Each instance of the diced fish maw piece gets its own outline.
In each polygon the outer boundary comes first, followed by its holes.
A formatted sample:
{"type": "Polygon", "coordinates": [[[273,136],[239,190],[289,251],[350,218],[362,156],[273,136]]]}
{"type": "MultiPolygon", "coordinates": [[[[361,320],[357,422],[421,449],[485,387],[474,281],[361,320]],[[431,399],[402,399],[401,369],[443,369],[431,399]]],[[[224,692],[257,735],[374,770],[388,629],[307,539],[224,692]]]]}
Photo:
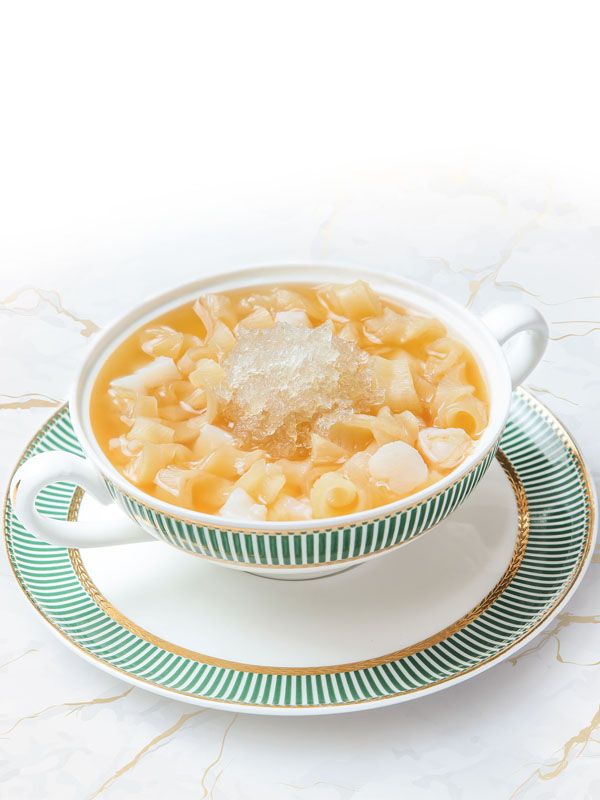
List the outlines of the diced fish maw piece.
{"type": "Polygon", "coordinates": [[[173,359],[165,356],[160,356],[129,375],[120,377],[111,381],[111,386],[130,391],[143,394],[146,390],[181,379],[181,375],[173,359]]]}
{"type": "Polygon", "coordinates": [[[276,322],[280,322],[301,327],[312,327],[308,316],[304,310],[291,310],[289,311],[280,311],[275,314],[275,318],[276,322]]]}
{"type": "Polygon", "coordinates": [[[295,498],[288,495],[282,494],[277,499],[271,508],[268,515],[269,520],[278,521],[284,521],[307,520],[312,518],[312,509],[310,504],[307,500],[295,498]]]}
{"type": "Polygon", "coordinates": [[[234,445],[234,439],[231,434],[209,423],[203,426],[194,447],[194,454],[198,457],[202,457],[208,455],[222,445],[234,445]]]}

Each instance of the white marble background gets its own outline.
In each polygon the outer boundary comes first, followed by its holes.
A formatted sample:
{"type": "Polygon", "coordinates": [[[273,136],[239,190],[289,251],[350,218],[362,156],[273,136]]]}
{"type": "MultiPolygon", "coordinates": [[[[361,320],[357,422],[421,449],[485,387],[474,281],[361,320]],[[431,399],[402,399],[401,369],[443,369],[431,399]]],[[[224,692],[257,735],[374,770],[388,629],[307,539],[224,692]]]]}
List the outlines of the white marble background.
{"type": "MultiPolygon", "coordinates": [[[[326,260],[398,271],[431,285],[478,311],[506,299],[535,303],[551,321],[551,347],[527,385],[569,426],[585,452],[596,481],[600,474],[600,196],[591,177],[598,131],[592,118],[594,25],[576,4],[516,9],[502,3],[502,13],[485,20],[472,5],[468,21],[487,33],[471,43],[468,22],[440,9],[409,21],[422,37],[406,32],[407,17],[361,15],[354,4],[308,4],[302,15],[285,4],[224,4],[218,19],[182,4],[104,4],[22,3],[0,25],[0,74],[9,77],[2,89],[0,236],[0,480],[5,484],[27,440],[60,403],[95,331],[146,296],[213,270],[255,262],[326,260]],[[450,146],[432,158],[422,151],[442,140],[450,146]]],[[[0,795],[3,800],[152,800],[159,798],[233,800],[480,800],[571,798],[591,800],[600,796],[600,554],[596,554],[581,588],[560,617],[517,657],[457,687],[401,706],[337,717],[284,719],[229,714],[164,700],[105,675],[66,650],[36,618],[1,557],[0,568],[0,795]]]]}
{"type": "MultiPolygon", "coordinates": [[[[277,719],[201,711],[136,690],[94,669],[63,648],[41,624],[20,593],[3,559],[0,588],[4,613],[0,638],[2,798],[88,799],[159,798],[170,792],[179,798],[267,798],[325,800],[356,798],[498,798],[595,797],[598,792],[600,657],[599,555],[578,593],[554,624],[517,657],[454,689],[397,707],[334,718],[277,719]]],[[[379,175],[338,191],[336,186],[285,208],[259,207],[231,225],[232,244],[219,228],[204,227],[199,236],[178,232],[159,241],[140,237],[104,256],[100,268],[97,254],[81,252],[43,271],[39,268],[3,273],[0,327],[2,477],[5,482],[26,441],[65,395],[93,332],[147,294],[196,277],[205,269],[263,260],[322,260],[376,266],[410,275],[478,310],[508,298],[536,303],[552,323],[552,340],[546,357],[527,385],[560,416],[580,442],[597,479],[600,466],[598,452],[600,321],[600,208],[521,169],[492,175],[466,167],[459,173],[379,175]]]]}

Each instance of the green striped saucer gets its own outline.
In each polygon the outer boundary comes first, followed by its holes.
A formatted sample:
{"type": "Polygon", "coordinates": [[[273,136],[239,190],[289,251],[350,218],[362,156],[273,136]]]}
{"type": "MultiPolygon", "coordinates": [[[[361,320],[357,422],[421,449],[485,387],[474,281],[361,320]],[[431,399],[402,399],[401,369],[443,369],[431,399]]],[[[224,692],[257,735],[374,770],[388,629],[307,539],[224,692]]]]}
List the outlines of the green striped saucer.
{"type": "MultiPolygon", "coordinates": [[[[381,558],[320,580],[281,582],[223,568],[188,556],[159,542],[81,551],[46,545],[19,524],[6,498],[4,521],[8,557],[19,585],[50,628],[79,654],[97,666],[140,687],[195,704],[254,713],[283,714],[335,713],[396,703],[444,688],[483,671],[523,646],[555,616],[575,590],[590,559],[594,541],[595,497],[587,469],[572,439],[546,408],[523,390],[517,390],[495,463],[464,506],[431,532],[381,558]]],[[[105,513],[71,484],[57,483],[41,491],[37,501],[39,511],[59,519],[105,513]]],[[[82,455],[65,406],[39,431],[19,463],[42,451],[59,449],[82,455]]]]}

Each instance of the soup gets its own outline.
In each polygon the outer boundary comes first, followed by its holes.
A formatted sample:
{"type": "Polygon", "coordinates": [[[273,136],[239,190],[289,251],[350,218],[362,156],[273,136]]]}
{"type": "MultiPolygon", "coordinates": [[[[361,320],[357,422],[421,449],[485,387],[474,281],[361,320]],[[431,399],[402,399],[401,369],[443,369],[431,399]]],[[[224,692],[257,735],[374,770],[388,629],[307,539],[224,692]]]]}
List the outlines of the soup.
{"type": "Polygon", "coordinates": [[[465,460],[488,422],[487,392],[478,366],[467,345],[449,335],[442,321],[420,315],[377,293],[363,280],[347,285],[297,285],[253,287],[202,296],[147,323],[118,346],[104,364],[93,386],[90,409],[93,431],[106,456],[123,476],[148,494],[178,506],[231,519],[289,521],[334,517],[380,506],[408,496],[440,480],[465,460]]]}

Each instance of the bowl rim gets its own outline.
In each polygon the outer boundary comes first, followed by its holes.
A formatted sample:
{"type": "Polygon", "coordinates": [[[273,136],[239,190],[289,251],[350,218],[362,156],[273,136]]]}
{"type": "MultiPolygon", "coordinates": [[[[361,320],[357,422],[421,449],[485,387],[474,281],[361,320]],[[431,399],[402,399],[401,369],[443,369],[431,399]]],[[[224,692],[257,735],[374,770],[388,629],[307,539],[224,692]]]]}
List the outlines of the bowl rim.
{"type": "MultiPolygon", "coordinates": [[[[92,461],[102,476],[123,495],[152,510],[180,521],[217,530],[267,534],[312,533],[322,530],[343,529],[363,523],[371,523],[402,513],[433,499],[459,482],[476,468],[497,445],[508,417],[512,387],[507,363],[499,343],[480,317],[464,306],[423,284],[398,274],[350,264],[344,265],[321,261],[311,261],[305,264],[294,262],[278,262],[254,264],[221,272],[215,271],[204,275],[199,279],[153,295],[112,321],[94,340],[80,368],[69,398],[71,420],[86,457],[92,461]],[[395,283],[398,287],[397,299],[402,300],[402,288],[428,303],[447,308],[452,315],[459,318],[478,333],[476,342],[469,342],[469,348],[482,367],[496,420],[492,428],[491,416],[483,435],[467,458],[446,476],[428,487],[391,503],[341,516],[286,522],[231,519],[182,507],[159,499],[143,491],[127,480],[111,463],[94,436],[90,421],[89,396],[96,376],[107,356],[118,343],[143,323],[144,317],[152,319],[168,308],[184,304],[189,295],[211,290],[211,284],[230,283],[227,288],[260,285],[261,280],[247,280],[264,276],[263,284],[273,283],[272,278],[277,271],[299,272],[297,283],[313,282],[302,276],[302,269],[331,272],[333,277],[322,275],[322,281],[335,280],[335,275],[395,283]],[[479,354],[483,348],[495,354],[495,364],[484,363],[479,354]],[[500,386],[491,391],[491,378],[500,386]]],[[[286,277],[281,282],[289,285],[295,281],[286,277]]],[[[222,291],[226,289],[213,287],[213,291],[222,291]]]]}

